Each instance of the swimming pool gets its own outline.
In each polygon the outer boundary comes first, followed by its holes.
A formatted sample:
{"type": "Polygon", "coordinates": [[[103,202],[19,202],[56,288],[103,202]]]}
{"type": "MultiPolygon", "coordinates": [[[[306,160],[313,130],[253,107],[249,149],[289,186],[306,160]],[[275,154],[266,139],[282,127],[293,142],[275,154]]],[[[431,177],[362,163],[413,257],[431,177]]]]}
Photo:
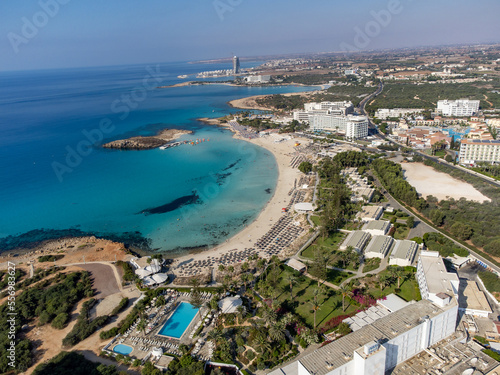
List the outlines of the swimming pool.
{"type": "Polygon", "coordinates": [[[131,353],[133,350],[133,348],[127,345],[119,344],[113,348],[113,352],[118,353],[123,355],[127,355],[131,353]]]}
{"type": "Polygon", "coordinates": [[[166,336],[174,338],[180,339],[183,334],[198,312],[199,309],[186,302],[181,302],[177,308],[158,333],[160,335],[166,336]]]}

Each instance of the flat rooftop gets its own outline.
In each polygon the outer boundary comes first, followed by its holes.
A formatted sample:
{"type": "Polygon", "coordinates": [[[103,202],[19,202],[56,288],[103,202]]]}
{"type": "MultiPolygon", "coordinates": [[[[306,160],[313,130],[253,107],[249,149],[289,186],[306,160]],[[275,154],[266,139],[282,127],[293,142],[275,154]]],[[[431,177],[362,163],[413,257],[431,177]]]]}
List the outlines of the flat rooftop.
{"type": "Polygon", "coordinates": [[[414,260],[416,253],[418,249],[418,245],[416,242],[408,240],[396,240],[395,246],[390,256],[391,258],[406,259],[412,261],[414,260]]]}
{"type": "Polygon", "coordinates": [[[358,330],[347,335],[316,350],[310,354],[300,359],[301,364],[311,373],[317,375],[325,375],[337,368],[344,365],[352,360],[353,352],[376,338],[380,340],[386,339],[390,340],[399,335],[412,329],[420,323],[420,319],[427,315],[432,318],[453,307],[457,307],[453,299],[449,305],[442,308],[427,300],[422,300],[416,303],[411,304],[358,330]]]}
{"type": "Polygon", "coordinates": [[[370,253],[374,253],[381,254],[385,257],[388,255],[394,245],[395,241],[392,237],[383,235],[374,235],[365,250],[365,254],[370,253]]]}
{"type": "Polygon", "coordinates": [[[419,257],[419,261],[423,269],[428,290],[432,294],[436,294],[443,292],[452,295],[455,293],[450,282],[455,282],[458,288],[459,278],[455,273],[449,273],[447,271],[442,258],[438,256],[431,255],[430,252],[423,251],[419,257]]]}
{"type": "Polygon", "coordinates": [[[406,301],[398,296],[394,294],[389,294],[386,298],[385,300],[381,300],[377,301],[377,303],[387,309],[391,312],[394,312],[400,310],[409,305],[409,302],[406,301]]]}
{"type": "Polygon", "coordinates": [[[381,230],[387,232],[392,224],[388,221],[382,220],[374,220],[365,224],[362,229],[365,230],[381,230]]]}
{"type": "Polygon", "coordinates": [[[366,310],[359,313],[351,317],[344,319],[343,322],[348,323],[352,331],[356,331],[372,323],[381,318],[385,317],[392,312],[384,307],[379,305],[375,305],[366,310]]]}
{"type": "Polygon", "coordinates": [[[341,247],[344,248],[351,246],[356,249],[363,250],[364,247],[370,238],[370,234],[366,232],[357,230],[358,231],[352,231],[347,237],[343,243],[341,247]]]}
{"type": "Polygon", "coordinates": [[[491,308],[484,293],[479,289],[476,282],[474,281],[464,279],[460,279],[459,298],[459,307],[464,309],[468,309],[481,311],[492,312],[491,308]]]}
{"type": "Polygon", "coordinates": [[[356,216],[361,218],[364,219],[376,220],[377,219],[382,215],[383,211],[383,207],[379,206],[363,206],[362,209],[356,216]]]}

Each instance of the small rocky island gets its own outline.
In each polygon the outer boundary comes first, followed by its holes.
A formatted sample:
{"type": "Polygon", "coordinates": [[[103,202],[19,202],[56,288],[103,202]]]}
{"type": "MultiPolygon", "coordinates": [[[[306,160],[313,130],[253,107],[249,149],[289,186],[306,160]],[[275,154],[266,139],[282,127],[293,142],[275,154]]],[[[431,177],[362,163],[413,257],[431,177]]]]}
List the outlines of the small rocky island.
{"type": "Polygon", "coordinates": [[[157,148],[166,144],[169,142],[174,140],[185,134],[192,134],[193,132],[189,130],[169,129],[165,129],[158,134],[154,136],[149,136],[145,137],[141,136],[133,137],[126,139],[113,141],[105,144],[101,147],[113,149],[130,150],[145,150],[157,148]]]}

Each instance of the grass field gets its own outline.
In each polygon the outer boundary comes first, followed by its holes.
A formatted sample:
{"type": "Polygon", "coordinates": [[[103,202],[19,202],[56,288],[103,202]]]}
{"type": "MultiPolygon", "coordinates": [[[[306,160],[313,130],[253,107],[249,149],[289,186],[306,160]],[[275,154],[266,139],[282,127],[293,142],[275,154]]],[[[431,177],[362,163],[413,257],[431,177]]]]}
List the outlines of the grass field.
{"type": "Polygon", "coordinates": [[[362,272],[365,273],[372,271],[376,269],[380,266],[381,260],[382,259],[376,258],[365,259],[365,263],[363,267],[362,272]]]}
{"type": "Polygon", "coordinates": [[[328,237],[324,239],[320,236],[306,249],[301,253],[301,256],[313,259],[314,257],[314,253],[315,249],[319,247],[323,247],[327,249],[332,251],[337,250],[342,242],[345,238],[346,234],[341,232],[335,232],[328,237]]]}
{"type": "MultiPolygon", "coordinates": [[[[312,311],[313,292],[317,287],[317,282],[305,276],[300,276],[298,283],[293,286],[293,300],[290,299],[290,293],[289,284],[286,276],[294,271],[286,266],[280,275],[279,287],[282,292],[277,298],[280,302],[288,301],[295,309],[295,313],[304,319],[307,325],[313,328],[314,319],[312,311]]],[[[326,292],[318,300],[321,306],[316,314],[317,327],[321,327],[325,323],[332,318],[347,313],[353,313],[358,307],[351,303],[347,308],[345,312],[342,311],[342,297],[334,290],[324,286],[326,292]]]]}
{"type": "Polygon", "coordinates": [[[397,239],[405,239],[407,238],[410,231],[410,230],[411,229],[406,226],[399,226],[401,227],[397,228],[394,234],[394,238],[397,239]]]}

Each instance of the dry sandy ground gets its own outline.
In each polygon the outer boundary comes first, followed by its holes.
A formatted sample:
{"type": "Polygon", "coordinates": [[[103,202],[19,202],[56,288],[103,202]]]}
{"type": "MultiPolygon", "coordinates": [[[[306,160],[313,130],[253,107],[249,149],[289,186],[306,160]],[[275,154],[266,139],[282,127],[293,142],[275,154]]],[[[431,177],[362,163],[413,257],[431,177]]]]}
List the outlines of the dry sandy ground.
{"type": "Polygon", "coordinates": [[[113,294],[120,292],[120,288],[117,280],[113,270],[114,266],[110,265],[94,263],[81,264],[77,266],[91,273],[91,276],[93,280],[93,286],[97,292],[94,298],[99,299],[104,298],[113,294]]]}
{"type": "Polygon", "coordinates": [[[64,255],[64,257],[56,262],[56,265],[61,265],[79,263],[84,261],[89,262],[124,260],[128,260],[131,256],[125,253],[123,244],[101,239],[97,239],[94,237],[81,237],[77,238],[70,238],[48,241],[33,249],[28,250],[10,251],[0,255],[0,269],[6,269],[8,261],[13,262],[19,267],[29,270],[27,264],[31,260],[35,261],[35,269],[42,268],[47,268],[53,266],[55,262],[48,262],[40,263],[36,261],[41,255],[58,254],[64,255]],[[16,253],[20,255],[16,257],[11,255],[16,253]]]}
{"type": "Polygon", "coordinates": [[[273,196],[264,209],[252,223],[240,232],[225,242],[210,250],[195,254],[190,254],[177,258],[177,262],[181,263],[190,259],[197,260],[202,260],[207,258],[207,256],[213,256],[217,257],[232,250],[237,249],[242,250],[250,246],[258,239],[263,236],[278,219],[282,214],[281,212],[282,208],[287,206],[289,199],[288,193],[293,186],[295,179],[299,179],[301,174],[298,170],[290,167],[291,156],[289,156],[294,150],[294,144],[297,140],[303,144],[310,141],[298,138],[279,143],[274,143],[273,137],[266,137],[264,138],[259,138],[248,141],[265,148],[273,153],[276,159],[279,170],[279,175],[277,185],[273,196]]]}
{"type": "Polygon", "coordinates": [[[401,163],[406,179],[411,185],[415,187],[418,193],[425,197],[432,195],[440,200],[444,200],[448,197],[453,198],[457,200],[464,196],[468,200],[481,202],[486,201],[490,201],[490,199],[482,194],[471,185],[467,183],[454,178],[445,173],[439,172],[432,168],[421,163],[401,163]]]}

